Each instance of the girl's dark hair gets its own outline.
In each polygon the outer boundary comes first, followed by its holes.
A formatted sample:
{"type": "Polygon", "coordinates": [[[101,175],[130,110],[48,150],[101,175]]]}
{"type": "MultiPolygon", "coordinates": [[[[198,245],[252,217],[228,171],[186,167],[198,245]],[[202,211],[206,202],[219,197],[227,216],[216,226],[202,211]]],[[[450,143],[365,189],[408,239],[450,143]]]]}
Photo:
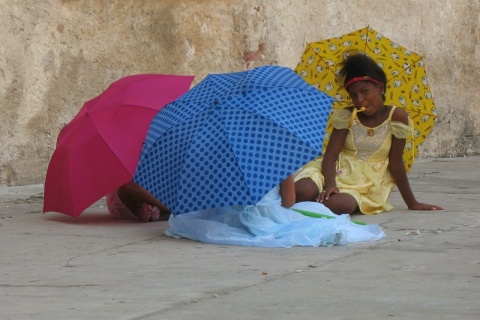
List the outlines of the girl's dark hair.
{"type": "Polygon", "coordinates": [[[358,77],[367,76],[373,78],[378,81],[384,84],[384,92],[386,92],[386,74],[378,64],[371,58],[361,53],[357,53],[346,58],[342,64],[342,68],[339,72],[339,76],[342,78],[344,85],[351,79],[358,77]]]}

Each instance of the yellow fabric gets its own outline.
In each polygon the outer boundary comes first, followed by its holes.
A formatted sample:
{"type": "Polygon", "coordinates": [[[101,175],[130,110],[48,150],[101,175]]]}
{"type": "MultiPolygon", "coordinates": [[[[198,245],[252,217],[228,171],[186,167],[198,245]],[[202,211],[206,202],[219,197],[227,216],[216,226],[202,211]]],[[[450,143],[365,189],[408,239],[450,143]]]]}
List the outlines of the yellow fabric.
{"type": "MultiPolygon", "coordinates": [[[[337,163],[337,169],[336,182],[340,192],[351,194],[357,201],[361,212],[365,214],[374,214],[390,210],[393,208],[388,199],[395,185],[388,169],[389,157],[393,134],[398,138],[404,138],[412,134],[413,126],[410,120],[408,125],[390,120],[396,106],[391,109],[388,119],[383,123],[374,129],[374,135],[368,133],[373,129],[362,126],[355,114],[351,128],[347,127],[353,112],[345,109],[335,111],[332,115],[332,122],[337,129],[349,129],[348,133],[337,163]],[[367,152],[356,148],[361,144],[367,146],[367,152]],[[367,144],[361,141],[374,141],[367,144]],[[379,135],[382,139],[376,139],[379,135]]],[[[324,186],[324,180],[321,170],[322,156],[305,165],[295,179],[297,181],[303,178],[311,178],[317,185],[321,193],[324,186]]]]}
{"type": "Polygon", "coordinates": [[[332,124],[335,129],[348,129],[350,126],[350,119],[352,114],[349,110],[345,109],[334,109],[332,112],[331,121],[332,119],[332,124]]]}
{"type": "MultiPolygon", "coordinates": [[[[385,104],[390,105],[396,105],[406,110],[410,117],[414,126],[414,133],[412,138],[407,141],[403,159],[407,173],[413,164],[419,146],[423,143],[434,127],[437,117],[437,112],[428,82],[424,59],[421,55],[411,51],[369,27],[365,27],[350,33],[316,42],[308,43],[295,70],[307,83],[335,98],[333,109],[342,109],[352,105],[351,98],[343,86],[343,80],[338,78],[338,73],[346,56],[360,52],[372,57],[385,72],[387,77],[385,104]]],[[[333,126],[330,118],[328,122],[324,142],[324,151],[328,142],[333,126]]]]}

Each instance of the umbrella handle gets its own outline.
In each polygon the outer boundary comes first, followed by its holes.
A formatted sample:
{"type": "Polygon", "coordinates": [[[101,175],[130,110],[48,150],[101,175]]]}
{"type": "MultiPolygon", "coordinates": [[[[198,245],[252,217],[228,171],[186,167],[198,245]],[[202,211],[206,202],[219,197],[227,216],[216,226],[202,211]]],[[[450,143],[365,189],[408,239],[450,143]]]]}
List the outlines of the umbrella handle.
{"type": "Polygon", "coordinates": [[[349,124],[349,128],[351,128],[353,124],[354,119],[355,119],[358,112],[362,112],[365,111],[365,107],[361,107],[360,109],[357,109],[355,106],[352,111],[352,113],[349,124]]]}

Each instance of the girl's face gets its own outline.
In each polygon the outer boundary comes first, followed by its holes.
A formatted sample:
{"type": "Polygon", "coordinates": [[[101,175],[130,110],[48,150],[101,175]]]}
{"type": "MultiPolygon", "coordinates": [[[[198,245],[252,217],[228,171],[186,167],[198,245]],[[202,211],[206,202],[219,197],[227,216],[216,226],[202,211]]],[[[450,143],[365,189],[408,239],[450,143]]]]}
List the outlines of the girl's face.
{"type": "Polygon", "coordinates": [[[354,83],[348,87],[348,91],[350,95],[354,105],[358,109],[365,108],[363,114],[370,116],[374,114],[381,108],[384,106],[383,95],[383,84],[376,84],[372,82],[368,81],[359,81],[354,83]]]}

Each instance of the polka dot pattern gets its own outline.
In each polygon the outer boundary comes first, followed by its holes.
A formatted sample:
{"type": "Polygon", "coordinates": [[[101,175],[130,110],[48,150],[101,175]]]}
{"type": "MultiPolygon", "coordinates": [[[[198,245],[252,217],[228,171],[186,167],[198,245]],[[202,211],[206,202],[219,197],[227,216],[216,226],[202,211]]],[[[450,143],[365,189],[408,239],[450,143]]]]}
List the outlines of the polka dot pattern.
{"type": "Polygon", "coordinates": [[[276,185],[304,164],[321,154],[325,129],[333,99],[309,85],[290,69],[277,66],[265,66],[248,71],[234,73],[210,75],[183,96],[162,109],[151,123],[134,179],[169,207],[174,214],[216,207],[254,204],[276,185]]]}

